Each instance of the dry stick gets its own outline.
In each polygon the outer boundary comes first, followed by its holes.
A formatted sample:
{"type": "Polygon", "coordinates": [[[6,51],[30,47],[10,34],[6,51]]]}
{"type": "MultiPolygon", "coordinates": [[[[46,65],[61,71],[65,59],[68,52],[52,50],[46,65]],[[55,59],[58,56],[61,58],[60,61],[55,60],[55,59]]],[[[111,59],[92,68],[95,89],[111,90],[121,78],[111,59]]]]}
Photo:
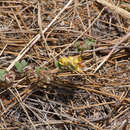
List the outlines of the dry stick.
{"type": "Polygon", "coordinates": [[[94,124],[87,119],[83,117],[80,117],[80,119],[86,122],[91,126],[96,129],[100,130],[104,130],[102,128],[94,124]]]}
{"type": "MultiPolygon", "coordinates": [[[[120,100],[120,96],[115,95],[111,93],[109,93],[105,91],[100,91],[95,89],[87,88],[79,86],[77,86],[77,88],[84,89],[84,90],[96,93],[101,94],[103,95],[112,97],[118,99],[116,100],[120,100]]],[[[130,98],[126,98],[124,97],[125,98],[121,99],[123,101],[130,102],[130,98]]]]}
{"type": "Polygon", "coordinates": [[[42,44],[44,43],[41,43],[42,47],[45,47],[47,51],[50,51],[48,52],[47,52],[50,57],[51,55],[54,59],[53,53],[49,46],[48,47],[47,41],[43,33],[42,32],[42,26],[41,13],[41,9],[39,1],[38,4],[38,23],[40,30],[40,31],[42,38],[45,43],[45,45],[42,44]]]}
{"type": "Polygon", "coordinates": [[[130,13],[127,11],[121,8],[110,3],[106,0],[96,0],[97,2],[106,6],[112,10],[119,14],[123,17],[129,19],[130,19],[130,13]]]}
{"type": "Polygon", "coordinates": [[[0,53],[0,57],[2,55],[8,44],[6,44],[0,53]]]}
{"type": "MultiPolygon", "coordinates": [[[[87,11],[88,9],[87,14],[88,12],[88,16],[89,20],[88,18],[88,24],[91,25],[91,17],[89,4],[87,4],[87,11]]],[[[89,35],[91,35],[91,31],[92,33],[91,28],[89,31],[89,35]]]]}
{"type": "Polygon", "coordinates": [[[116,119],[122,115],[127,111],[129,111],[129,107],[127,108],[121,112],[109,121],[109,123],[111,123],[116,120],[116,119]]]}
{"type": "Polygon", "coordinates": [[[20,30],[23,34],[24,36],[25,34],[23,32],[22,26],[21,26],[19,21],[13,9],[11,9],[12,12],[14,16],[15,20],[18,25],[18,26],[20,29],[20,30]]]}
{"type": "MultiPolygon", "coordinates": [[[[14,98],[8,101],[6,102],[8,103],[4,103],[4,106],[7,105],[9,106],[1,113],[0,114],[0,118],[11,108],[15,105],[17,104],[17,102],[13,102],[13,101],[17,98],[13,97],[14,98]],[[12,102],[14,103],[10,104],[12,102]]],[[[23,99],[24,97],[25,99],[25,92],[26,94],[27,95],[32,92],[32,90],[28,88],[26,89],[28,90],[25,90],[19,94],[21,95],[19,96],[23,96],[21,98],[23,99]],[[23,94],[24,94],[24,95],[23,95],[23,94]]],[[[0,108],[0,110],[1,110],[1,109],[0,108]]]]}
{"type": "Polygon", "coordinates": [[[89,108],[100,106],[112,104],[115,104],[115,101],[110,101],[112,102],[105,102],[97,104],[87,105],[77,107],[73,107],[72,110],[80,110],[84,109],[89,108]]]}
{"type": "Polygon", "coordinates": [[[121,43],[127,40],[130,36],[130,32],[121,39],[123,40],[121,40],[114,45],[113,48],[110,52],[99,65],[95,70],[94,73],[96,73],[99,68],[105,63],[116,49],[121,43]]]}
{"type": "MultiPolygon", "coordinates": [[[[101,47],[103,48],[98,48],[90,50],[86,50],[85,49],[84,54],[87,53],[93,52],[102,51],[106,50],[110,52],[113,47],[101,47]]],[[[130,45],[126,46],[119,46],[116,48],[120,50],[123,49],[130,49],[130,45]]],[[[79,52],[73,51],[69,53],[73,54],[79,54],[79,52]]],[[[65,54],[68,55],[68,53],[65,54]]],[[[106,51],[106,53],[107,53],[107,52],[106,51]]]]}
{"type": "Polygon", "coordinates": [[[33,123],[30,116],[29,115],[24,105],[23,104],[22,100],[18,91],[16,90],[18,89],[14,90],[17,92],[17,95],[10,89],[9,88],[10,91],[14,96],[20,104],[27,116],[27,117],[32,125],[33,129],[36,130],[36,128],[33,123]]]}
{"type": "MultiPolygon", "coordinates": [[[[7,71],[11,70],[17,61],[19,61],[25,54],[25,52],[26,54],[28,50],[40,39],[41,35],[39,34],[38,34],[24,47],[15,59],[9,66],[7,69],[7,71]]],[[[52,25],[57,19],[65,10],[72,2],[74,0],[70,0],[64,7],[56,16],[50,23],[42,32],[43,35],[52,25]]]]}
{"type": "Polygon", "coordinates": [[[64,123],[69,124],[76,124],[77,125],[78,124],[80,126],[87,126],[83,124],[79,124],[79,121],[75,121],[65,120],[47,120],[47,121],[40,123],[35,124],[36,127],[41,126],[45,126],[49,124],[49,125],[62,124],[66,124],[64,123]]]}

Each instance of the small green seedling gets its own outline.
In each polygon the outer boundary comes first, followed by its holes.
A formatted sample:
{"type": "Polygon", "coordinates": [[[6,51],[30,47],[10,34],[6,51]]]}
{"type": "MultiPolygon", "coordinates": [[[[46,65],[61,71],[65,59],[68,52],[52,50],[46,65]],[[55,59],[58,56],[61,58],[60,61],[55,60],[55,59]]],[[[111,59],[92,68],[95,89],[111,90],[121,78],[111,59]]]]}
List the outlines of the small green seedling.
{"type": "Polygon", "coordinates": [[[45,68],[43,67],[35,67],[35,73],[36,71],[37,75],[40,75],[40,71],[43,70],[44,72],[45,68]]]}
{"type": "Polygon", "coordinates": [[[86,50],[89,50],[94,46],[95,40],[94,40],[90,38],[86,39],[88,40],[85,40],[83,44],[80,44],[78,41],[76,44],[76,48],[78,52],[82,52],[86,50]]]}
{"type": "Polygon", "coordinates": [[[0,80],[3,80],[4,75],[8,72],[8,71],[0,69],[0,80]]]}
{"type": "Polygon", "coordinates": [[[35,71],[36,73],[44,82],[49,83],[50,81],[50,76],[46,73],[46,69],[43,67],[35,67],[35,71]],[[40,72],[44,71],[43,72],[43,73],[40,72]],[[45,72],[45,73],[44,74],[44,72],[45,72]]]}
{"type": "Polygon", "coordinates": [[[59,69],[58,70],[60,73],[62,70],[61,63],[60,65],[59,61],[55,60],[55,67],[59,69]]]}
{"type": "Polygon", "coordinates": [[[80,52],[81,50],[79,42],[76,42],[76,48],[77,52],[80,52]]]}
{"type": "Polygon", "coordinates": [[[16,62],[15,65],[16,68],[18,72],[22,72],[22,71],[25,67],[27,64],[28,63],[24,60],[22,60],[20,64],[20,62],[16,62]]]}
{"type": "Polygon", "coordinates": [[[85,39],[85,47],[84,45],[85,50],[89,50],[94,46],[95,40],[94,40],[90,38],[89,37],[86,41],[85,39]]]}

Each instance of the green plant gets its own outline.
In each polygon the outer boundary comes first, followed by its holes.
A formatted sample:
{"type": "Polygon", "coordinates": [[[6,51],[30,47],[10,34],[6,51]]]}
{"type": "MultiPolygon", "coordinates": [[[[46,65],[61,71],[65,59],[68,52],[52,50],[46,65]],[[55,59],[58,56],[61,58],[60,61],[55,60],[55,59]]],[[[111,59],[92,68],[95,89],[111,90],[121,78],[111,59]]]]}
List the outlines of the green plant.
{"type": "Polygon", "coordinates": [[[76,42],[76,48],[77,52],[80,52],[81,50],[79,42],[76,42]]]}
{"type": "Polygon", "coordinates": [[[15,66],[18,72],[22,72],[22,71],[25,67],[27,64],[28,63],[24,60],[20,61],[22,62],[17,62],[16,61],[15,66]]]}
{"type": "Polygon", "coordinates": [[[85,42],[85,44],[84,48],[87,50],[91,49],[93,46],[95,42],[96,41],[90,38],[89,38],[83,42],[85,42]]]}
{"type": "Polygon", "coordinates": [[[0,80],[3,80],[4,75],[8,72],[8,71],[0,69],[0,80]]]}
{"type": "Polygon", "coordinates": [[[59,61],[55,60],[55,67],[59,69],[57,70],[60,71],[62,70],[61,63],[60,65],[59,61]]]}
{"type": "Polygon", "coordinates": [[[46,70],[45,69],[44,67],[35,67],[35,71],[39,76],[40,74],[41,69],[42,70],[46,70]]]}
{"type": "Polygon", "coordinates": [[[90,38],[86,39],[88,40],[85,40],[83,44],[81,44],[78,42],[76,42],[76,50],[79,52],[83,52],[85,50],[89,50],[94,46],[95,40],[94,40],[90,38]]]}

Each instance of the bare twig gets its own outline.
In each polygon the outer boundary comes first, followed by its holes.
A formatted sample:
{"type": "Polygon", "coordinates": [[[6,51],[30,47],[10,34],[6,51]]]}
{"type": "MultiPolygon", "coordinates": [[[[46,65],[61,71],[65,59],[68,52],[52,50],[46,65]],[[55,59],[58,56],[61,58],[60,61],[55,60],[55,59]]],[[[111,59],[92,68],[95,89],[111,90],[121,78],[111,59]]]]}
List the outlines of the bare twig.
{"type": "Polygon", "coordinates": [[[87,119],[83,117],[79,117],[82,118],[80,119],[84,121],[94,128],[100,130],[104,130],[102,128],[92,123],[87,119]]]}
{"type": "Polygon", "coordinates": [[[130,36],[130,31],[127,35],[122,38],[122,40],[121,40],[113,46],[113,48],[110,52],[103,60],[95,70],[94,73],[96,73],[99,68],[109,59],[112,54],[121,43],[127,40],[130,36]]]}
{"type": "Polygon", "coordinates": [[[121,16],[125,18],[130,19],[130,13],[127,11],[121,8],[110,3],[106,0],[95,0],[98,2],[101,4],[102,4],[106,6],[112,10],[113,10],[117,13],[121,15],[121,16]]]}
{"type": "Polygon", "coordinates": [[[29,115],[24,105],[23,104],[21,97],[18,91],[17,90],[16,88],[15,90],[18,94],[17,95],[10,89],[9,88],[10,91],[14,96],[20,104],[27,116],[27,117],[32,125],[33,129],[36,130],[36,128],[33,123],[30,116],[29,115]]]}
{"type": "Polygon", "coordinates": [[[8,44],[6,44],[3,48],[1,52],[0,53],[0,57],[2,55],[8,44]]]}
{"type": "MultiPolygon", "coordinates": [[[[80,88],[85,90],[88,91],[100,94],[107,96],[113,97],[114,98],[118,100],[120,100],[120,96],[115,95],[107,92],[105,91],[99,91],[94,89],[82,87],[78,87],[77,85],[77,88],[80,88]]],[[[125,98],[125,97],[122,99],[121,100],[128,102],[130,102],[130,98],[125,98]]]]}

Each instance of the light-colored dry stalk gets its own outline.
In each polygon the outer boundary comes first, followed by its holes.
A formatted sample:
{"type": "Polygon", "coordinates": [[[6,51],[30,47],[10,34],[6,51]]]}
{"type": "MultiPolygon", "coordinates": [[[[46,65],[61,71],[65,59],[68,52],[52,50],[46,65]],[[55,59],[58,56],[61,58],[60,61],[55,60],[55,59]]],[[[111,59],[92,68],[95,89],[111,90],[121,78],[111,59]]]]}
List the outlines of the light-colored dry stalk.
{"type": "MultiPolygon", "coordinates": [[[[77,86],[77,88],[80,88],[85,90],[88,91],[96,93],[103,95],[112,97],[118,100],[120,100],[120,97],[120,96],[115,95],[111,93],[109,93],[105,91],[99,91],[95,89],[88,88],[82,87],[78,86],[80,87],[77,86]]],[[[130,98],[127,98],[123,97],[125,98],[121,99],[121,101],[123,101],[130,102],[130,98]]]]}
{"type": "Polygon", "coordinates": [[[17,90],[16,88],[15,91],[17,92],[17,96],[11,89],[9,89],[10,91],[14,96],[17,100],[21,106],[23,110],[26,114],[28,119],[29,119],[30,123],[31,124],[32,124],[33,129],[36,130],[36,128],[33,123],[30,116],[29,115],[27,111],[27,110],[24,105],[21,97],[18,91],[17,90]]]}
{"type": "Polygon", "coordinates": [[[117,120],[115,119],[122,115],[127,111],[129,111],[129,108],[126,108],[126,109],[122,111],[116,116],[109,121],[112,122],[115,120],[117,120]]]}
{"type": "Polygon", "coordinates": [[[114,45],[112,50],[110,52],[103,60],[98,66],[95,70],[94,73],[98,72],[96,71],[99,70],[100,67],[110,58],[112,54],[122,42],[126,41],[130,36],[130,31],[128,34],[124,36],[121,40],[114,45]]]}
{"type": "Polygon", "coordinates": [[[0,53],[0,57],[2,55],[6,48],[8,44],[6,44],[3,48],[1,52],[0,53]]]}
{"type": "Polygon", "coordinates": [[[95,0],[101,4],[104,4],[102,5],[106,6],[116,13],[121,15],[121,16],[130,20],[130,12],[126,11],[126,10],[119,7],[113,4],[112,4],[106,0],[95,0]]]}
{"type": "Polygon", "coordinates": [[[79,117],[82,118],[80,119],[84,121],[94,128],[100,130],[104,130],[102,128],[94,124],[87,119],[83,117],[79,117]]]}
{"type": "Polygon", "coordinates": [[[100,106],[112,104],[116,103],[113,101],[110,102],[105,102],[97,104],[87,105],[76,107],[71,108],[74,110],[79,110],[89,108],[100,106]]]}

